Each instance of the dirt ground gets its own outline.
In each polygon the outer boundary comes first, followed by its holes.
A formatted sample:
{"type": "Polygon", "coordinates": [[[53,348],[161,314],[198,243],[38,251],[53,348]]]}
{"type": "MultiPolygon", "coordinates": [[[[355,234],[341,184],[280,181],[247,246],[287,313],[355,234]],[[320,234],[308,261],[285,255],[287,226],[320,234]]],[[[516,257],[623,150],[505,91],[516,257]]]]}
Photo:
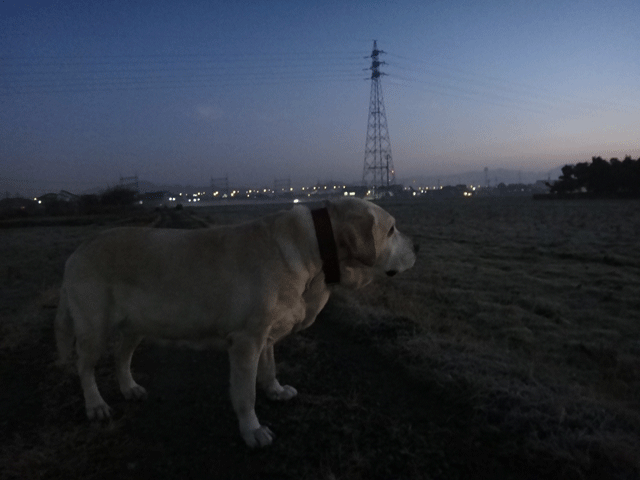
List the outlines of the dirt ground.
{"type": "MultiPolygon", "coordinates": [[[[192,349],[145,340],[132,359],[134,378],[150,392],[147,401],[128,402],[121,398],[114,376],[111,358],[104,358],[97,369],[98,385],[115,414],[109,422],[87,422],[77,375],[54,365],[53,319],[55,315],[55,284],[59,284],[65,259],[82,239],[106,226],[97,224],[87,227],[32,227],[42,234],[42,244],[25,245],[17,231],[0,230],[0,236],[12,247],[4,252],[1,313],[5,319],[23,319],[21,325],[4,321],[0,326],[0,477],[4,479],[214,478],[235,479],[349,479],[566,478],[640,478],[632,453],[622,452],[621,461],[587,445],[582,453],[553,455],[528,449],[529,429],[509,430],[496,426],[478,405],[476,388],[468,381],[444,381],[442,375],[427,373],[403,346],[421,327],[407,314],[386,308],[363,309],[349,292],[338,291],[312,327],[286,339],[275,349],[280,381],[295,386],[300,394],[288,403],[273,403],[259,393],[256,410],[262,423],[268,424],[278,437],[272,446],[259,450],[248,450],[238,433],[236,420],[228,396],[228,360],[223,352],[192,349]],[[12,260],[12,255],[43,256],[41,263],[12,260]]],[[[225,223],[225,215],[238,216],[238,212],[199,213],[171,210],[129,221],[166,227],[198,228],[207,223],[225,223]]]]}

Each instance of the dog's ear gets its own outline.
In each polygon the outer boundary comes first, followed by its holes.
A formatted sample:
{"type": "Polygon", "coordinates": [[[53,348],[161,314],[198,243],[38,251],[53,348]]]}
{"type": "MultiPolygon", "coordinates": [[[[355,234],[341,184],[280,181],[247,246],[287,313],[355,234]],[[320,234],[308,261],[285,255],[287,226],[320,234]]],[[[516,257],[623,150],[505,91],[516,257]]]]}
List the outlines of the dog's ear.
{"type": "Polygon", "coordinates": [[[354,259],[367,266],[373,266],[376,261],[376,251],[375,242],[373,234],[374,220],[374,216],[368,212],[364,215],[350,215],[341,222],[338,232],[337,231],[338,246],[346,249],[348,253],[348,257],[354,259]]]}

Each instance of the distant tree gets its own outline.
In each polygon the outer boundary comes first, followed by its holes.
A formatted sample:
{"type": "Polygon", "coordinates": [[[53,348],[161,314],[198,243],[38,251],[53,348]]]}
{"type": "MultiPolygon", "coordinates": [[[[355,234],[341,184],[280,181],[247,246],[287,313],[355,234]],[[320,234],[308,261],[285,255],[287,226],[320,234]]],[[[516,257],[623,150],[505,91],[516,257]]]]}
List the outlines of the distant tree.
{"type": "Polygon", "coordinates": [[[107,206],[125,206],[133,204],[135,202],[137,193],[130,189],[123,187],[114,187],[103,192],[100,197],[100,204],[107,206]]]}
{"type": "Polygon", "coordinates": [[[610,177],[611,185],[621,191],[625,190],[624,167],[622,163],[616,158],[611,158],[609,162],[610,164],[610,177]]]}
{"type": "Polygon", "coordinates": [[[100,206],[100,198],[97,196],[99,195],[91,194],[80,195],[79,205],[80,203],[80,209],[82,213],[88,214],[95,213],[99,212],[100,206]]]}
{"type": "Polygon", "coordinates": [[[620,182],[623,190],[635,194],[640,194],[640,158],[634,161],[630,156],[626,156],[624,160],[621,162],[619,174],[621,178],[620,182]]]}
{"type": "Polygon", "coordinates": [[[581,162],[576,164],[573,170],[573,176],[575,179],[575,186],[578,191],[588,190],[589,174],[589,164],[586,162],[581,162]]]}
{"type": "Polygon", "coordinates": [[[609,195],[640,195],[640,158],[634,161],[629,155],[621,162],[616,158],[612,158],[609,162],[599,157],[592,157],[591,163],[584,162],[573,165],[565,165],[562,169],[562,175],[552,184],[548,184],[552,193],[590,192],[598,196],[609,195]]]}
{"type": "Polygon", "coordinates": [[[577,178],[573,175],[576,167],[572,165],[566,165],[561,168],[562,174],[559,178],[559,180],[549,185],[552,193],[565,193],[572,192],[578,190],[578,183],[577,178]]]}
{"type": "Polygon", "coordinates": [[[611,179],[611,165],[600,157],[593,157],[592,162],[587,171],[587,190],[596,194],[610,193],[615,190],[615,185],[612,184],[611,179]]]}

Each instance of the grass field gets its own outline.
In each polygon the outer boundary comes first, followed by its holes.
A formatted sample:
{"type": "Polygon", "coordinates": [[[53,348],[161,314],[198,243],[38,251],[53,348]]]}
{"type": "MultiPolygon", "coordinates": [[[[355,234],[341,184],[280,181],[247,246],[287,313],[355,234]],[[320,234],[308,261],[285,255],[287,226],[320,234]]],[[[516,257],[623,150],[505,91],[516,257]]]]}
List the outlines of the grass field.
{"type": "Polygon", "coordinates": [[[571,458],[578,469],[589,469],[601,456],[639,469],[640,465],[640,203],[619,201],[565,202],[534,202],[528,199],[486,200],[423,206],[388,206],[421,244],[421,264],[396,282],[385,284],[383,291],[362,292],[361,303],[382,305],[392,311],[404,313],[422,327],[420,333],[406,337],[400,346],[410,365],[416,365],[418,375],[433,375],[444,381],[468,383],[475,394],[474,408],[502,433],[513,434],[513,448],[524,448],[528,455],[548,455],[549,459],[571,458]]]}
{"type": "Polygon", "coordinates": [[[138,478],[152,473],[158,478],[428,478],[640,478],[640,201],[576,201],[536,202],[525,198],[473,199],[383,203],[402,229],[422,246],[415,268],[392,279],[381,279],[358,293],[339,290],[313,327],[284,341],[276,353],[282,377],[302,392],[292,405],[280,406],[258,397],[258,416],[271,423],[278,436],[273,447],[250,453],[239,438],[227,393],[226,356],[145,342],[133,358],[134,375],[151,391],[148,402],[130,404],[119,398],[109,358],[98,369],[98,382],[117,415],[108,423],[86,422],[77,375],[56,368],[52,324],[64,261],[82,240],[113,224],[150,224],[196,228],[248,219],[280,207],[234,207],[141,214],[127,219],[29,226],[23,223],[0,229],[0,386],[0,478],[138,478]]]}

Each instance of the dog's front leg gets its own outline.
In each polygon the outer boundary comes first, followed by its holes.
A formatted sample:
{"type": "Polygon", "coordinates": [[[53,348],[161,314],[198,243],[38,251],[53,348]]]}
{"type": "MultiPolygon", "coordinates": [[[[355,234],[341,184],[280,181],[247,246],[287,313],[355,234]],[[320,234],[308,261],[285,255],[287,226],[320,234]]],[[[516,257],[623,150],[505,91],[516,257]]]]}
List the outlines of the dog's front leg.
{"type": "Polygon", "coordinates": [[[230,344],[228,349],[230,362],[230,393],[232,404],[238,418],[240,433],[249,447],[266,446],[271,444],[275,436],[267,426],[261,426],[255,412],[256,381],[259,359],[263,344],[258,339],[239,334],[235,334],[229,337],[230,344]]]}
{"type": "Polygon", "coordinates": [[[265,392],[268,397],[272,400],[289,400],[297,395],[297,390],[293,387],[288,385],[282,386],[278,381],[276,377],[276,367],[274,355],[274,348],[273,344],[266,344],[260,355],[258,367],[258,383],[265,392]]]}

